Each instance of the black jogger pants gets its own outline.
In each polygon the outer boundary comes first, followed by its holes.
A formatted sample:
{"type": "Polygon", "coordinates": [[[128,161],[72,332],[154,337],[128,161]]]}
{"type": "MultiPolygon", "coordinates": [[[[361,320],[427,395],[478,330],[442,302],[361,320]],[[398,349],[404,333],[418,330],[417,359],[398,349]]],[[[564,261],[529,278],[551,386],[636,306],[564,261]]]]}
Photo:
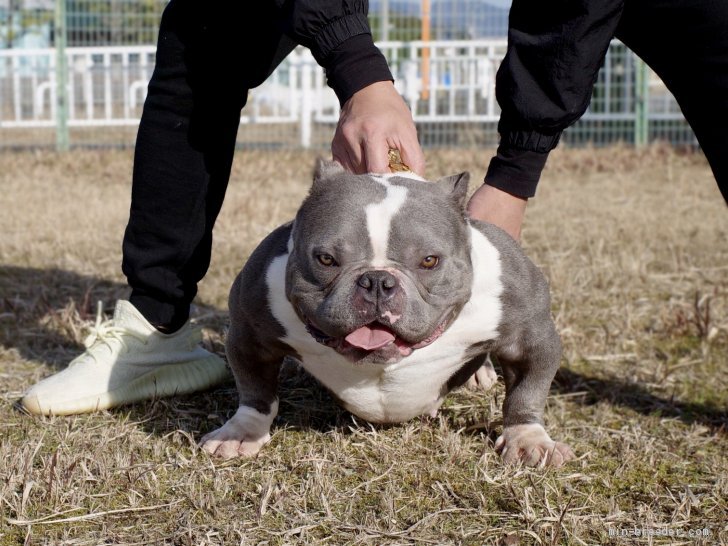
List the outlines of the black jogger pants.
{"type": "Polygon", "coordinates": [[[263,82],[297,44],[284,35],[275,20],[273,2],[202,2],[191,0],[172,0],[163,13],[160,29],[155,69],[151,79],[136,142],[130,216],[123,242],[123,271],[132,290],[130,302],[154,325],[174,331],[187,320],[191,303],[210,262],[213,226],[221,207],[230,174],[241,110],[245,104],[248,90],[263,82]]]}
{"type": "Polygon", "coordinates": [[[675,97],[707,158],[724,199],[728,202],[728,2],[724,0],[627,0],[615,35],[645,61],[660,77],[675,97]]]}

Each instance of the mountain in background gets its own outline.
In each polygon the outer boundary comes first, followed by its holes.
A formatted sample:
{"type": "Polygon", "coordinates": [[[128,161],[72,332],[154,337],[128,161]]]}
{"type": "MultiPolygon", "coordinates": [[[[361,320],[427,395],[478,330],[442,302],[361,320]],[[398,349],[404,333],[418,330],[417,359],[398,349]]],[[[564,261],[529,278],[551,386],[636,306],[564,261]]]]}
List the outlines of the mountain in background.
{"type": "MultiPolygon", "coordinates": [[[[431,28],[431,35],[433,39],[468,39],[502,37],[507,35],[509,9],[484,0],[431,0],[430,8],[431,28]]],[[[388,0],[390,28],[390,33],[403,24],[410,25],[421,19],[421,0],[388,0]]],[[[383,5],[382,0],[369,0],[369,12],[373,30],[377,36],[381,32],[377,27],[383,5]]]]}

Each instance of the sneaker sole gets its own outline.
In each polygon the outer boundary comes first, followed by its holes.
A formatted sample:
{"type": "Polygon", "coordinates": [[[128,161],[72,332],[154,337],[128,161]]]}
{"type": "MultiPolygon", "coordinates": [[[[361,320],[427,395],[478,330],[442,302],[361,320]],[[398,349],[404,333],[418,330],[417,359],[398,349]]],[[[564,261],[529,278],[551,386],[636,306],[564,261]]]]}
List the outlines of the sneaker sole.
{"type": "Polygon", "coordinates": [[[162,366],[136,379],[124,387],[99,395],[53,404],[42,404],[35,395],[26,397],[21,401],[22,406],[33,415],[69,415],[95,412],[151,399],[191,393],[207,389],[221,383],[231,376],[224,361],[215,355],[207,357],[187,362],[162,366]]]}

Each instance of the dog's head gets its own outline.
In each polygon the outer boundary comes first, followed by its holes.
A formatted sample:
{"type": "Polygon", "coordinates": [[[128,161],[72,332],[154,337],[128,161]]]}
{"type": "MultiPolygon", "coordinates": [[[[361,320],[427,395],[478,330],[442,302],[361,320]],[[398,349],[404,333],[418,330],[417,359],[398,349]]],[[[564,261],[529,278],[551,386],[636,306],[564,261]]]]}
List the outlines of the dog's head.
{"type": "Polygon", "coordinates": [[[469,175],[465,173],[430,182],[405,173],[381,175],[357,175],[349,173],[336,163],[319,161],[311,188],[294,221],[286,281],[287,296],[299,316],[315,339],[358,362],[385,363],[395,362],[432,342],[443,333],[469,298],[472,279],[469,232],[464,210],[469,175]]]}

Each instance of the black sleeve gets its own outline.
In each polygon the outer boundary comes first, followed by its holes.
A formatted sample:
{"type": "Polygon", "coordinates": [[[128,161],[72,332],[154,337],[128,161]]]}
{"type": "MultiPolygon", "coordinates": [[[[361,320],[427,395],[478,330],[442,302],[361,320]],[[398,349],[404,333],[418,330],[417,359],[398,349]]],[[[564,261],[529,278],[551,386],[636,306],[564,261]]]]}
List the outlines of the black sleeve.
{"type": "Polygon", "coordinates": [[[310,49],[315,59],[325,70],[328,83],[334,90],[342,105],[357,91],[374,82],[393,80],[386,59],[374,44],[367,18],[368,10],[368,0],[284,0],[282,5],[286,33],[298,43],[310,49]]]}
{"type": "Polygon", "coordinates": [[[558,143],[562,131],[581,117],[588,106],[593,86],[621,15],[624,0],[514,0],[510,11],[507,53],[496,75],[496,96],[502,111],[498,127],[501,138],[497,154],[491,161],[485,180],[487,184],[522,197],[532,197],[549,153],[558,143]]]}

